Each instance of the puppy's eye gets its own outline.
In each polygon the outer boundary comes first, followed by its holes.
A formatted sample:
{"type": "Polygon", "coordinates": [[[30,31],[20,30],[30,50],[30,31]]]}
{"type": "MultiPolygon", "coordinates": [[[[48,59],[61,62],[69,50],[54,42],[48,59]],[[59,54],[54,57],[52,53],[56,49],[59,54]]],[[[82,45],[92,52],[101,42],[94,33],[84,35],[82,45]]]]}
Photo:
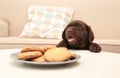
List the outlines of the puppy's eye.
{"type": "Polygon", "coordinates": [[[76,29],[78,30],[82,30],[82,28],[80,27],[78,28],[76,29]]]}
{"type": "Polygon", "coordinates": [[[76,30],[82,30],[80,28],[76,30]]]}

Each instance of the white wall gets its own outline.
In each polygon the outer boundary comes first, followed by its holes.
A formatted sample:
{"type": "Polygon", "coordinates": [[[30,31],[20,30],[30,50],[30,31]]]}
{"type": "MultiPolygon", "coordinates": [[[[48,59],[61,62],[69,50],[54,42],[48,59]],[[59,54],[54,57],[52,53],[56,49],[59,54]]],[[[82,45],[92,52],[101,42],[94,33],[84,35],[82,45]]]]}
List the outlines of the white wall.
{"type": "Polygon", "coordinates": [[[96,38],[105,39],[120,39],[120,0],[72,0],[71,5],[72,3],[72,7],[75,7],[75,14],[74,19],[78,18],[83,20],[89,24],[92,28],[94,32],[96,38]]]}
{"type": "Polygon", "coordinates": [[[33,4],[45,6],[64,6],[71,7],[75,8],[75,11],[73,19],[80,19],[84,21],[89,25],[91,26],[94,32],[95,38],[102,39],[120,39],[120,0],[0,0],[0,16],[1,16],[12,26],[11,31],[12,31],[11,33],[12,35],[17,34],[17,35],[19,34],[23,27],[20,26],[23,26],[26,20],[26,15],[27,15],[26,11],[27,7],[29,4],[33,4]],[[14,26],[18,26],[17,28],[14,26]],[[18,32],[15,31],[18,30],[18,32]]]}

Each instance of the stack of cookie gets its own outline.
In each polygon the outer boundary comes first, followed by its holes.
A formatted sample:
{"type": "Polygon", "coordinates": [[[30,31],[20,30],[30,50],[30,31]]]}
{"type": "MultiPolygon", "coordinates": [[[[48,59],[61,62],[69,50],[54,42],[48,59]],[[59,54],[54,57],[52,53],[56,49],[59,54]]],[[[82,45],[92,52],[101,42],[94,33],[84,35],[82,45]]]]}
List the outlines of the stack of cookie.
{"type": "Polygon", "coordinates": [[[62,62],[72,58],[72,59],[75,58],[76,58],[76,54],[72,52],[70,52],[67,48],[63,47],[58,47],[51,45],[53,46],[45,46],[39,47],[35,46],[31,46],[23,48],[19,54],[18,55],[18,59],[21,60],[29,60],[35,62],[62,62]]]}

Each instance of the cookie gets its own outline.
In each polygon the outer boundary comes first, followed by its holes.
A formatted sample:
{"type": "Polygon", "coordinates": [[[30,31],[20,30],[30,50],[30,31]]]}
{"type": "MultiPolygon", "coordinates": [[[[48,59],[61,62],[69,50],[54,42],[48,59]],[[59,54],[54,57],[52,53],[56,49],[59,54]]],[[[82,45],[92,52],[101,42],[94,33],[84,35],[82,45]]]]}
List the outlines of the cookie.
{"type": "Polygon", "coordinates": [[[21,54],[22,53],[30,51],[41,51],[41,49],[39,47],[35,46],[29,46],[24,48],[21,50],[21,54]]]}
{"type": "Polygon", "coordinates": [[[76,54],[74,52],[70,52],[70,56],[71,54],[70,59],[72,59],[76,58],[76,54]]]}
{"type": "Polygon", "coordinates": [[[43,56],[32,59],[33,62],[46,62],[44,55],[43,56]]]}
{"type": "Polygon", "coordinates": [[[41,52],[44,53],[48,50],[54,48],[56,48],[56,46],[52,45],[48,45],[44,46],[41,46],[40,49],[41,52]]]}
{"type": "Polygon", "coordinates": [[[44,56],[46,60],[46,61],[51,62],[60,62],[68,60],[71,56],[70,52],[66,49],[68,48],[62,47],[58,47],[60,48],[54,48],[50,49],[45,52],[44,56]]]}
{"type": "Polygon", "coordinates": [[[31,51],[33,52],[29,52],[19,53],[17,57],[18,57],[19,60],[23,60],[35,58],[42,56],[42,53],[38,51],[31,51]]]}

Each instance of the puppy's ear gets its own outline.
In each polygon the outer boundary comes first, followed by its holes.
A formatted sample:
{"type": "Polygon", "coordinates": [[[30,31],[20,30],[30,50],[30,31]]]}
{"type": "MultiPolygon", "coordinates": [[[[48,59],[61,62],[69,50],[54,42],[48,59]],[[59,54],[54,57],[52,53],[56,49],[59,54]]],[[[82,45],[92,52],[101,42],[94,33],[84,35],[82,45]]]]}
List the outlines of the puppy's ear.
{"type": "Polygon", "coordinates": [[[65,39],[65,36],[66,28],[65,28],[62,34],[62,38],[65,39]]]}
{"type": "Polygon", "coordinates": [[[88,36],[89,43],[93,43],[92,42],[94,39],[94,35],[92,30],[90,26],[87,26],[88,36]]]}

